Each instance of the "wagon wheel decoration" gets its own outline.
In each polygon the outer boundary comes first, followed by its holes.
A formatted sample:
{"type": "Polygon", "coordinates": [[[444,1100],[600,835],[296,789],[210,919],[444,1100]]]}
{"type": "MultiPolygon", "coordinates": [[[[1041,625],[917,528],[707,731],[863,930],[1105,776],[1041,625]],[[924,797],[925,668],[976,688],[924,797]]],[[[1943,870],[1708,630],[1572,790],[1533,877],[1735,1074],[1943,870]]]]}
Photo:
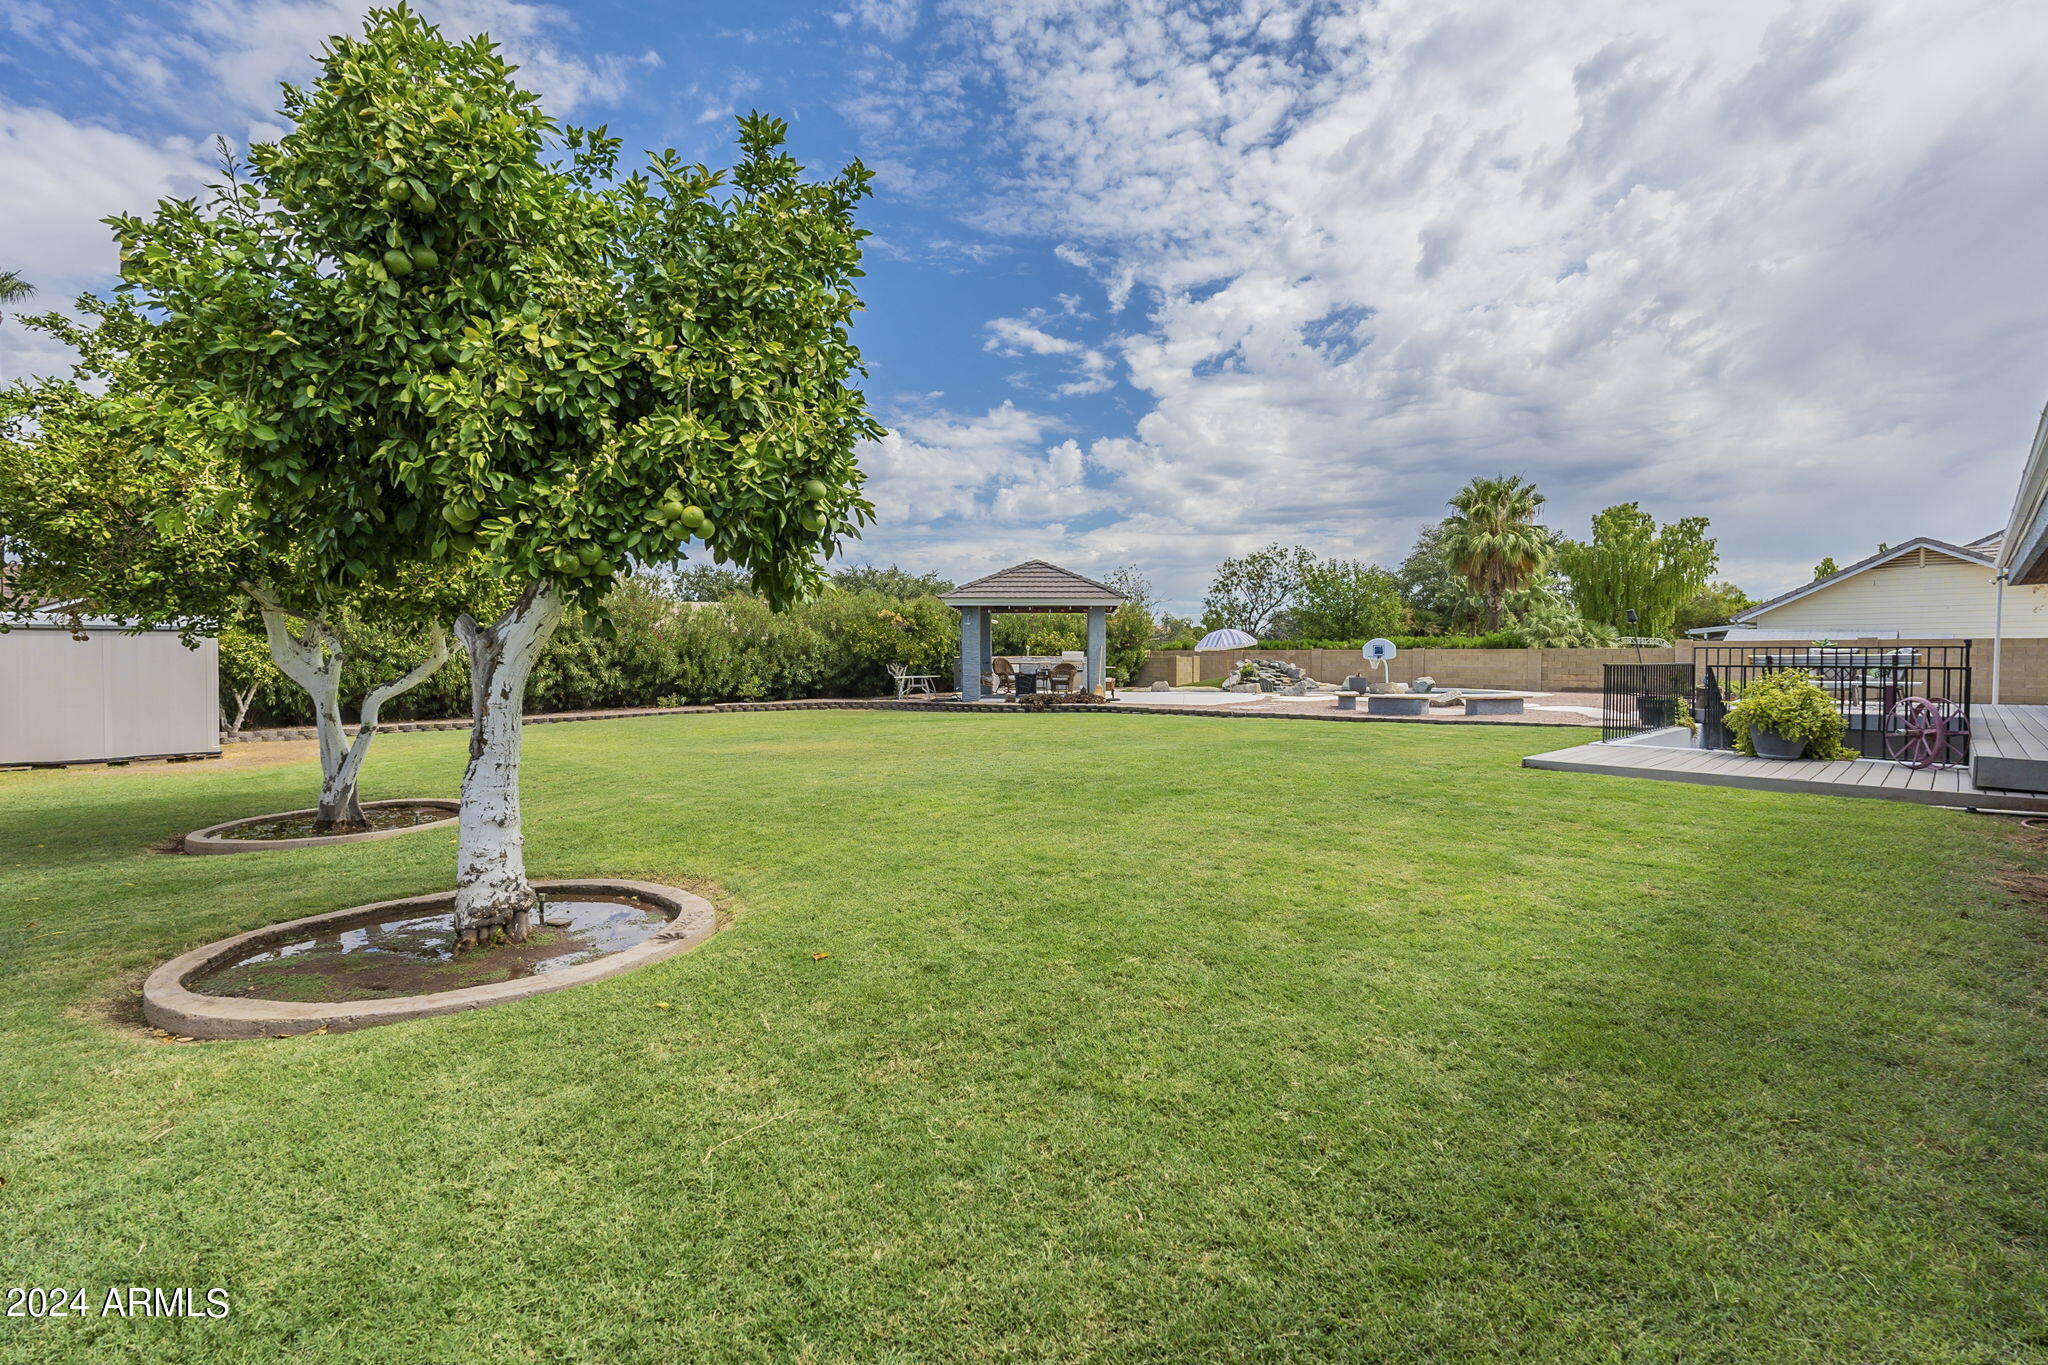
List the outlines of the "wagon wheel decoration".
{"type": "Polygon", "coordinates": [[[1923,769],[1939,765],[1946,756],[1950,732],[1940,703],[1921,697],[1912,697],[1902,701],[1902,724],[1888,736],[1888,749],[1893,760],[1910,768],[1923,769]]]}

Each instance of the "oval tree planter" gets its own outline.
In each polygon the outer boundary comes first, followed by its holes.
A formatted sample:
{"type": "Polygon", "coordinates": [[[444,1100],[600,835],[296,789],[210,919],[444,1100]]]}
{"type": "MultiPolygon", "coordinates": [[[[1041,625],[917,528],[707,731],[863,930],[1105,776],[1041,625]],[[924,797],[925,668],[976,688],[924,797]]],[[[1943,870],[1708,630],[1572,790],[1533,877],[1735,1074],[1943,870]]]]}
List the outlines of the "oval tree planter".
{"type": "Polygon", "coordinates": [[[370,914],[420,912],[453,906],[452,891],[356,906],[273,925],[222,939],[180,955],[151,973],[143,987],[143,1014],[150,1025],[180,1036],[204,1039],[248,1039],[325,1031],[339,1032],[481,1008],[605,979],[690,950],[710,936],[716,928],[715,908],[704,898],[677,888],[629,880],[588,879],[532,883],[540,891],[633,896],[670,912],[670,924],[636,946],[559,971],[446,991],[373,1000],[305,1002],[211,996],[187,990],[183,983],[201,970],[321,926],[370,914]]]}
{"type": "Polygon", "coordinates": [[[239,818],[189,833],[183,839],[183,849],[186,854],[208,855],[309,848],[398,837],[422,831],[445,828],[459,820],[459,803],[455,800],[435,798],[409,798],[362,803],[365,810],[398,806],[439,808],[448,812],[447,818],[408,826],[332,835],[285,839],[235,839],[229,832],[238,827],[266,821],[317,814],[317,807],[239,818]]]}

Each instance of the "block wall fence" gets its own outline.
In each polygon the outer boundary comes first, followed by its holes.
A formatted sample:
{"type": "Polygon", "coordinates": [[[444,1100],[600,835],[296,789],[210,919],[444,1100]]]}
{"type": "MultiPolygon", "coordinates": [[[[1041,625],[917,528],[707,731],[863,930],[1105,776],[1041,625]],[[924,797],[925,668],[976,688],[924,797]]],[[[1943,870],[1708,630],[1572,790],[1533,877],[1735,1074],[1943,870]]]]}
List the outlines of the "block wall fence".
{"type": "MultiPolygon", "coordinates": [[[[1549,649],[1419,649],[1401,650],[1387,672],[1393,682],[1407,682],[1429,675],[1442,687],[1492,688],[1552,692],[1600,692],[1604,664],[1636,662],[1638,652],[1630,648],[1549,649]]],[[[1253,648],[1195,653],[1191,651],[1152,651],[1135,682],[1141,688],[1159,680],[1182,686],[1228,674],[1245,658],[1271,658],[1296,665],[1320,682],[1341,683],[1347,675],[1370,672],[1356,650],[1261,650],[1253,648]]],[[[2001,701],[2010,704],[2048,704],[2048,638],[2006,639],[2003,649],[2001,701]]],[[[1983,703],[1991,700],[1992,641],[1985,638],[1972,641],[1972,702],[1983,703]]],[[[1691,662],[1695,645],[1687,642],[1640,652],[1643,662],[1691,662]]],[[[1956,645],[1957,638],[1874,640],[1836,639],[1833,644],[1865,644],[1879,647],[1956,645]]],[[[1757,642],[1757,647],[1798,648],[1799,642],[1757,642]]]]}

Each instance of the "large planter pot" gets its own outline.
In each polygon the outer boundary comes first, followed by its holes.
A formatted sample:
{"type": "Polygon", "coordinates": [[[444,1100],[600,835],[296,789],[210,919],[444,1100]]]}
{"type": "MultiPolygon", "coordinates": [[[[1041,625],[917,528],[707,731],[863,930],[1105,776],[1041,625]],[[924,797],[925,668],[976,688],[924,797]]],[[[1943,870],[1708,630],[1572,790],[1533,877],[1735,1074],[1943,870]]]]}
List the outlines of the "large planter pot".
{"type": "Polygon", "coordinates": [[[1639,718],[1644,727],[1652,729],[1664,728],[1676,724],[1677,698],[1668,694],[1641,694],[1636,699],[1639,718]]]}
{"type": "Polygon", "coordinates": [[[1796,760],[1803,756],[1807,748],[1807,741],[1803,739],[1790,739],[1752,725],[1749,734],[1755,754],[1761,758],[1777,760],[1796,760]]]}

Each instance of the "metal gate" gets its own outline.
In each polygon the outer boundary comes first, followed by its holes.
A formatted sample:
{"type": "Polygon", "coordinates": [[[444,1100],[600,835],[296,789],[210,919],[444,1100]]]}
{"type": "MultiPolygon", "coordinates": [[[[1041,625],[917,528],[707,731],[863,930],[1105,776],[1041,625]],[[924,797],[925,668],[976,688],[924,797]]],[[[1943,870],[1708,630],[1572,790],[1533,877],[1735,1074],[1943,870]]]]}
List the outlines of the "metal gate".
{"type": "Polygon", "coordinates": [[[1679,721],[1681,704],[1691,707],[1693,687],[1693,666],[1687,662],[1605,664],[1603,671],[1603,740],[1615,740],[1673,725],[1679,721]]]}

